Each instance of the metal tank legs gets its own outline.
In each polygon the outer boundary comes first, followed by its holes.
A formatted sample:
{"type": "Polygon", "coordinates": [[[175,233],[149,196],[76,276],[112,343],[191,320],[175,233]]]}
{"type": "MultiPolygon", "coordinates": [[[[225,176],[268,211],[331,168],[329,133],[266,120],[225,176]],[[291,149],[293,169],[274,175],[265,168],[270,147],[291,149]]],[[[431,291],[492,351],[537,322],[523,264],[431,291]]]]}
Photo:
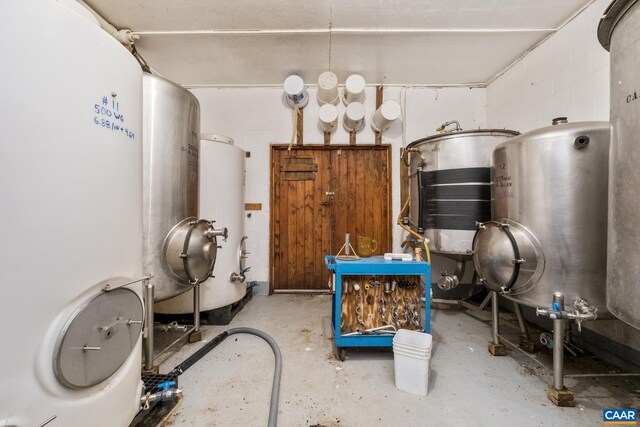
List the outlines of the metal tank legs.
{"type": "Polygon", "coordinates": [[[548,398],[557,406],[564,407],[573,407],[575,404],[573,393],[564,386],[564,337],[566,321],[561,319],[553,319],[553,337],[554,341],[553,354],[553,384],[548,385],[547,394],[548,398]]]}
{"type": "MultiPolygon", "coordinates": [[[[143,372],[158,374],[159,365],[154,365],[154,323],[154,290],[155,292],[154,284],[147,278],[143,283],[143,294],[145,314],[143,333],[143,372]]],[[[164,353],[187,336],[190,343],[201,341],[202,333],[200,327],[200,285],[199,283],[194,286],[193,291],[194,295],[193,302],[193,326],[187,330],[187,326],[178,325],[177,322],[163,326],[165,330],[177,330],[186,332],[158,353],[156,357],[164,353]]]]}
{"type": "Polygon", "coordinates": [[[193,315],[193,329],[189,336],[189,342],[192,343],[197,342],[201,340],[202,334],[200,328],[200,282],[194,286],[193,291],[193,306],[194,310],[193,315]]]}
{"type": "Polygon", "coordinates": [[[488,350],[492,355],[497,356],[504,356],[507,354],[505,345],[500,343],[499,332],[499,310],[498,295],[496,291],[491,291],[492,319],[492,341],[490,341],[488,346],[488,350]]]}
{"type": "Polygon", "coordinates": [[[553,319],[553,374],[554,379],[553,384],[548,386],[547,396],[555,405],[563,407],[570,407],[575,406],[573,393],[566,388],[563,383],[564,375],[564,338],[568,320],[576,323],[579,332],[580,331],[582,322],[597,319],[597,308],[580,298],[577,299],[572,303],[573,311],[567,311],[565,308],[565,300],[563,293],[555,292],[553,295],[553,305],[549,308],[536,308],[536,314],[546,316],[553,319]]]}
{"type": "Polygon", "coordinates": [[[152,372],[157,373],[158,367],[153,365],[154,325],[154,286],[148,278],[143,283],[143,292],[145,315],[145,319],[143,331],[143,361],[144,359],[143,370],[146,372],[152,372]]]}

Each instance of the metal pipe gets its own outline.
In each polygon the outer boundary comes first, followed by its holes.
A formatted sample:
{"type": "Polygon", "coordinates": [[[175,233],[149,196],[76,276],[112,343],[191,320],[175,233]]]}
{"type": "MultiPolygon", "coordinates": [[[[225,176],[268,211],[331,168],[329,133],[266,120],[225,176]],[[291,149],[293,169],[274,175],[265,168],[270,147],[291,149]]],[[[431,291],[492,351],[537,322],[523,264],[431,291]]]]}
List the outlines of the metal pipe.
{"type": "Polygon", "coordinates": [[[200,282],[194,286],[193,297],[193,324],[194,322],[193,331],[197,333],[200,329],[200,282]]]}
{"type": "Polygon", "coordinates": [[[564,387],[563,381],[564,349],[563,341],[564,335],[564,321],[560,319],[553,320],[553,337],[554,341],[553,354],[553,385],[556,390],[562,390],[564,387]]]}
{"type": "MultiPolygon", "coordinates": [[[[553,319],[553,337],[554,341],[553,354],[553,385],[556,390],[563,390],[564,388],[563,380],[564,358],[564,333],[565,321],[559,318],[553,319]]],[[[564,294],[557,292],[553,294],[553,307],[561,312],[565,310],[564,299],[564,294]]]]}
{"type": "Polygon", "coordinates": [[[194,332],[195,327],[192,327],[189,329],[183,334],[177,338],[163,349],[156,355],[156,359],[158,358],[171,349],[179,342],[183,340],[188,339],[188,336],[193,332],[194,332]]]}
{"type": "Polygon", "coordinates": [[[493,344],[500,344],[499,329],[499,308],[498,295],[496,291],[491,291],[492,309],[492,324],[493,344]]]}
{"type": "Polygon", "coordinates": [[[149,371],[153,369],[154,328],[154,286],[148,278],[143,281],[144,306],[145,310],[145,326],[143,334],[144,348],[144,369],[149,371]]]}
{"type": "Polygon", "coordinates": [[[573,378],[596,377],[639,377],[640,373],[596,373],[594,374],[575,374],[565,375],[565,377],[569,378],[573,378]]]}

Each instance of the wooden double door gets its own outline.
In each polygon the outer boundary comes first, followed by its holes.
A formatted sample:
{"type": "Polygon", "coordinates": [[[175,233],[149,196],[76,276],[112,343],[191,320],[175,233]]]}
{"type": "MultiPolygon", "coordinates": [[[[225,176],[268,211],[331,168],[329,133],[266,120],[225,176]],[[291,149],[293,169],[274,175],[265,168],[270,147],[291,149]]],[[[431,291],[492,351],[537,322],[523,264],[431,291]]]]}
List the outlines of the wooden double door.
{"type": "Polygon", "coordinates": [[[391,251],[391,156],[390,145],[340,145],[293,148],[289,151],[286,146],[272,145],[271,156],[271,254],[270,275],[272,290],[285,292],[295,290],[326,291],[329,277],[324,261],[325,255],[335,255],[344,243],[346,233],[350,233],[352,246],[357,249],[357,235],[374,238],[377,242],[377,254],[391,251]]]}

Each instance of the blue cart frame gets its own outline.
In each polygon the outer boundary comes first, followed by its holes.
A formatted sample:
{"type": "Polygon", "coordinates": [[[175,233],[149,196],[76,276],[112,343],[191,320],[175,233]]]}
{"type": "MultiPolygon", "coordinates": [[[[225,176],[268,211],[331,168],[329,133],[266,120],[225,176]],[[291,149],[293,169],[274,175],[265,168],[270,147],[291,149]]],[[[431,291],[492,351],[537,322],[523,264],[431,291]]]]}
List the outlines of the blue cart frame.
{"type": "Polygon", "coordinates": [[[419,275],[424,277],[426,290],[425,295],[424,332],[430,333],[430,264],[424,261],[394,261],[386,260],[381,256],[376,256],[353,261],[336,260],[334,256],[325,256],[325,263],[327,268],[335,273],[335,291],[332,297],[332,327],[334,339],[334,352],[339,360],[344,360],[347,347],[388,347],[392,346],[393,335],[361,335],[341,336],[341,328],[342,276],[363,275],[419,275]]]}

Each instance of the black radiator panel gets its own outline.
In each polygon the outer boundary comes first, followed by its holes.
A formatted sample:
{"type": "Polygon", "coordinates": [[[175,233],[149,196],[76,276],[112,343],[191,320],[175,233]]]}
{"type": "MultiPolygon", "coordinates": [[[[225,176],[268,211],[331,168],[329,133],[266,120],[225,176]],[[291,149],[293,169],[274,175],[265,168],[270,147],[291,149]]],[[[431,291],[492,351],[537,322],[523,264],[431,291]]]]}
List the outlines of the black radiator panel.
{"type": "Polygon", "coordinates": [[[419,199],[418,222],[418,227],[426,229],[476,230],[476,221],[483,222],[491,220],[491,168],[464,168],[424,172],[418,172],[419,199]]]}

